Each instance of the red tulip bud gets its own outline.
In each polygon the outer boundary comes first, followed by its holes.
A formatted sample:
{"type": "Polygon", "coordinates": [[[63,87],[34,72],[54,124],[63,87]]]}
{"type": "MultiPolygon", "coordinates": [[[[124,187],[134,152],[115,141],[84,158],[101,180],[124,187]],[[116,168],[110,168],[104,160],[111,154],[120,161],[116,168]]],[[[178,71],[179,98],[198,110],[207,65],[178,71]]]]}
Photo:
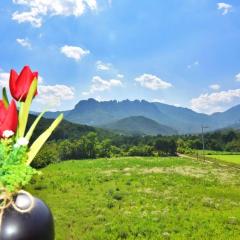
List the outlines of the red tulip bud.
{"type": "Polygon", "coordinates": [[[11,101],[10,105],[6,108],[2,100],[0,100],[0,138],[3,138],[3,132],[7,130],[10,130],[14,132],[15,133],[17,129],[18,123],[18,114],[16,104],[14,100],[11,101]]]}
{"type": "MultiPolygon", "coordinates": [[[[35,78],[38,78],[38,72],[32,72],[29,66],[25,66],[22,70],[20,74],[18,75],[16,71],[12,69],[10,73],[10,82],[9,80],[10,91],[12,96],[15,100],[24,102],[25,101],[30,88],[31,84],[35,78]]],[[[37,91],[36,90],[35,96],[37,95],[37,91]]]]}

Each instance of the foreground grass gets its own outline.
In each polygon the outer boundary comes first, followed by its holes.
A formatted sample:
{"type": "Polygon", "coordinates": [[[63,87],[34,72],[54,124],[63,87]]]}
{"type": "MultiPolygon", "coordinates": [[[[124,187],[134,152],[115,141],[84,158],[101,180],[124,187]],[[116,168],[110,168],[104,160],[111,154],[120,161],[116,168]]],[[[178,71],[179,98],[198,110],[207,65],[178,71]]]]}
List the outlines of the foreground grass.
{"type": "Polygon", "coordinates": [[[191,159],[177,158],[133,158],[108,159],[81,161],[69,161],[47,167],[42,171],[43,175],[27,189],[35,195],[43,199],[52,209],[56,224],[56,240],[80,240],[151,239],[239,239],[240,233],[240,189],[239,170],[234,170],[213,165],[215,164],[197,162],[191,159]]]}

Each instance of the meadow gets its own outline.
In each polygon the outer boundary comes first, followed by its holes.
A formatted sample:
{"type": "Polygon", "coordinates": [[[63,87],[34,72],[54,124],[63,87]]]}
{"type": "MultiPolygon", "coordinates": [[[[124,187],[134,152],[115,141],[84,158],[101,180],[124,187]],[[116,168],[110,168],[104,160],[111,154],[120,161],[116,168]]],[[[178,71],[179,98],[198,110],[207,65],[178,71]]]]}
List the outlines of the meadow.
{"type": "MultiPolygon", "coordinates": [[[[239,155],[240,157],[240,152],[236,152],[222,151],[217,151],[209,150],[205,150],[205,154],[208,155],[219,155],[217,156],[222,155],[239,155]]],[[[199,150],[197,151],[201,152],[203,151],[199,150]]]]}
{"type": "Polygon", "coordinates": [[[203,151],[194,149],[192,152],[192,154],[186,154],[193,157],[197,159],[202,159],[202,160],[206,159],[210,160],[217,161],[220,163],[227,163],[235,165],[235,166],[240,165],[240,152],[233,152],[221,151],[205,150],[203,155],[203,151]]]}
{"type": "Polygon", "coordinates": [[[239,239],[240,233],[240,187],[239,169],[221,166],[207,162],[203,162],[177,157],[122,157],[108,159],[64,161],[58,164],[52,164],[42,170],[42,174],[34,180],[28,188],[34,195],[44,200],[52,209],[56,225],[56,240],[80,240],[148,239],[152,240],[157,239],[239,239]]]}
{"type": "Polygon", "coordinates": [[[206,153],[208,157],[218,160],[220,160],[224,162],[236,164],[240,164],[240,152],[235,152],[219,151],[213,151],[207,150],[206,153]]]}

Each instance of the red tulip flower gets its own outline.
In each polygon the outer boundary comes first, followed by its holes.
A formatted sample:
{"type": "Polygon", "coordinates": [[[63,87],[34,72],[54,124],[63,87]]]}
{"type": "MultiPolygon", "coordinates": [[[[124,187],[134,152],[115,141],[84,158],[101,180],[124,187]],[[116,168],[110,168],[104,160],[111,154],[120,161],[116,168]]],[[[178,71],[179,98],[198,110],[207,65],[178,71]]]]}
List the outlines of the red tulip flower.
{"type": "Polygon", "coordinates": [[[3,132],[7,130],[10,130],[14,132],[15,133],[17,129],[18,123],[18,114],[16,104],[14,100],[13,99],[8,107],[5,107],[5,106],[2,100],[0,100],[0,138],[4,137],[3,136],[3,132]]]}
{"type": "MultiPolygon", "coordinates": [[[[18,75],[16,71],[12,69],[10,73],[10,82],[9,80],[10,91],[12,96],[15,100],[23,102],[25,101],[29,91],[31,84],[35,78],[38,78],[38,72],[32,72],[29,66],[25,66],[22,70],[20,74],[18,75]]],[[[37,94],[37,90],[35,93],[35,97],[37,94]]]]}

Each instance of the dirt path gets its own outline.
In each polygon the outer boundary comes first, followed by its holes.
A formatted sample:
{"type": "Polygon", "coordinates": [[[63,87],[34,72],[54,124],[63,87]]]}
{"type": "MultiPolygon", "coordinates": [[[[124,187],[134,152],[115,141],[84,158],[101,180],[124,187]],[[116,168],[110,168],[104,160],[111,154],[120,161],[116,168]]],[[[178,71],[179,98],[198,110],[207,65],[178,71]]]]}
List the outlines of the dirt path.
{"type": "Polygon", "coordinates": [[[182,157],[187,158],[193,160],[202,161],[213,164],[215,162],[211,161],[205,159],[204,161],[203,159],[192,156],[187,155],[179,153],[177,153],[179,157],[182,157]]]}

